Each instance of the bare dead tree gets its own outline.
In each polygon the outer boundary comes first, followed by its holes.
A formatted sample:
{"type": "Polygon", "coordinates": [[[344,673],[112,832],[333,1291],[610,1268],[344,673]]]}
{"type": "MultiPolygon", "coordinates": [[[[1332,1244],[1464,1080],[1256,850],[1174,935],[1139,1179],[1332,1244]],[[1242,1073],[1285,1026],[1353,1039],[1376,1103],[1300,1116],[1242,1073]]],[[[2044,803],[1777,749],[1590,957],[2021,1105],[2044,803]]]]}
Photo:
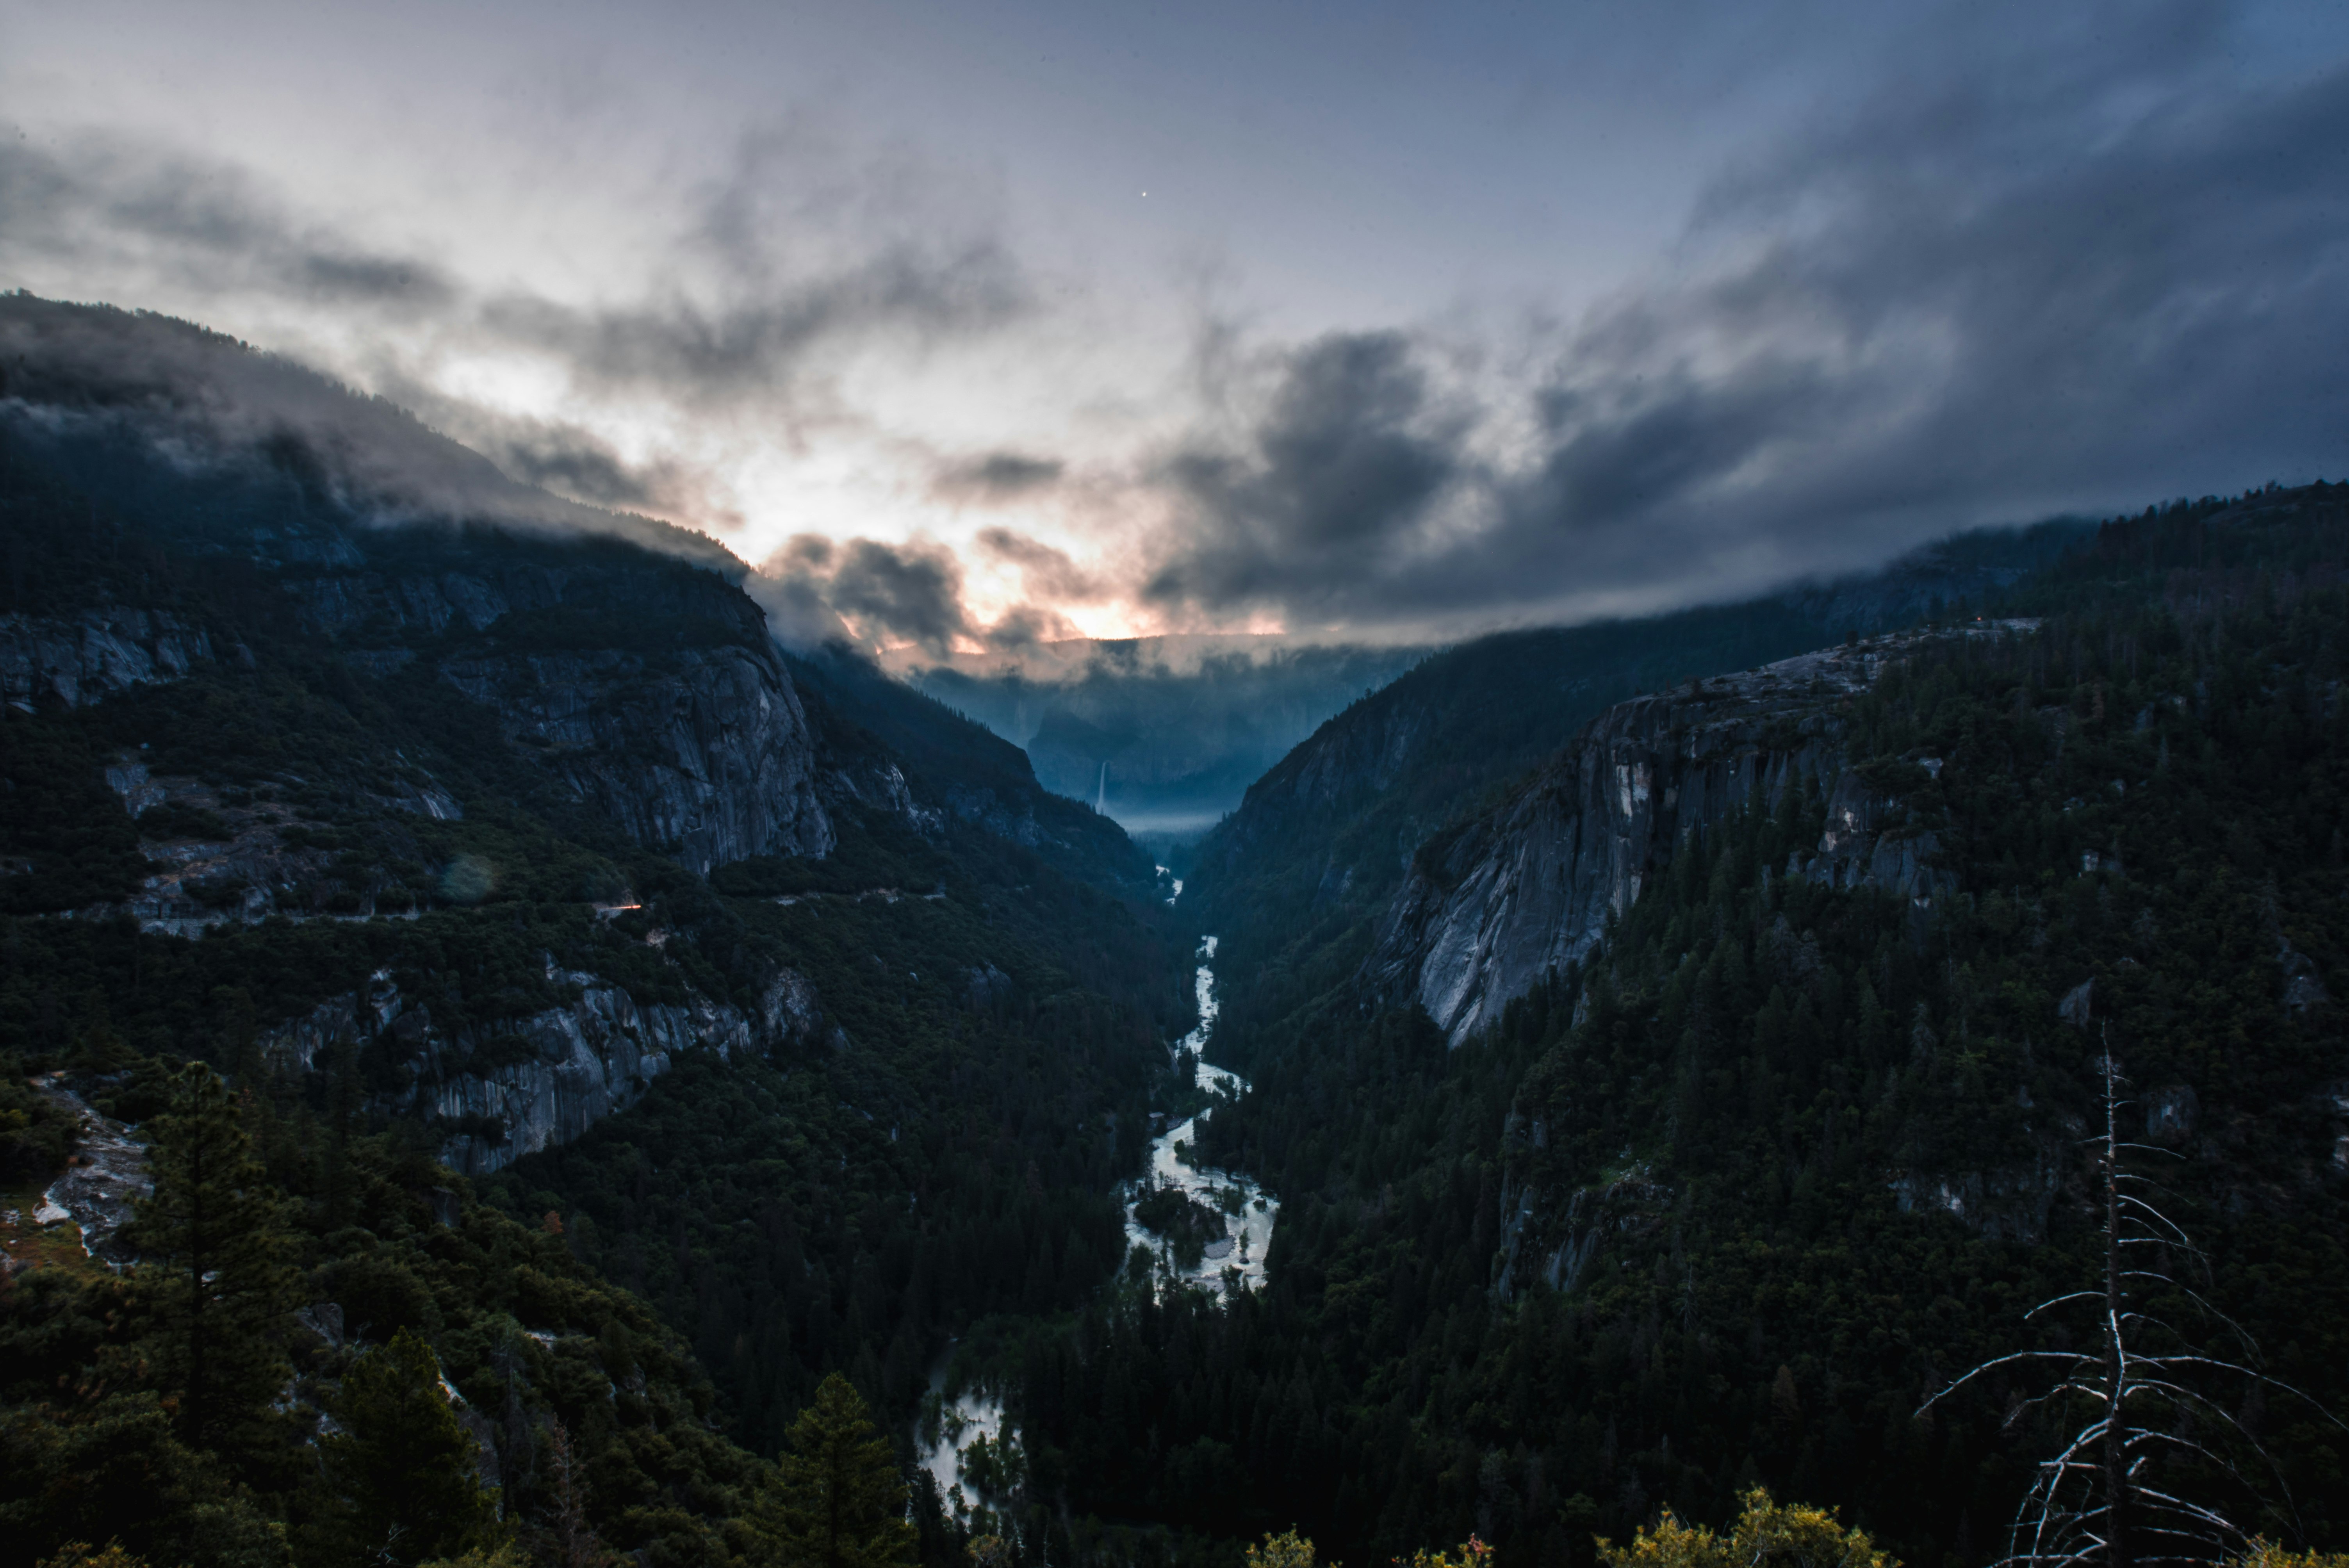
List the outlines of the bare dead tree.
{"type": "Polygon", "coordinates": [[[537,1555],[551,1568],[600,1568],[611,1556],[586,1519],[586,1486],[566,1429],[559,1417],[550,1414],[545,1429],[547,1462],[547,1493],[540,1534],[542,1547],[537,1555]]]}
{"type": "Polygon", "coordinates": [[[2043,1301],[2024,1315],[2027,1323],[2065,1310],[2093,1313],[2095,1350],[2022,1350],[1979,1364],[1932,1396],[1917,1412],[1920,1416],[1963,1387],[2002,1367],[2051,1375],[2053,1384],[2012,1407],[2003,1424],[2010,1429],[2036,1409],[2069,1410],[2083,1418],[2054,1455],[2041,1463],[2011,1525],[2008,1551],[1997,1568],[2138,1568],[2223,1562],[2246,1551],[2250,1535],[2223,1511],[2224,1501],[2186,1495],[2198,1482],[2217,1480],[2240,1498],[2261,1498],[2292,1523],[2289,1489],[2275,1460],[2214,1390],[2273,1390],[2302,1401],[2340,1427],[2314,1400],[2261,1371],[2258,1346],[2246,1333],[2170,1270],[2178,1256],[2207,1279],[2208,1263],[2185,1232],[2155,1202],[2161,1185],[2124,1167],[2126,1156],[2178,1157],[2174,1152],[2119,1139],[2124,1079],[2107,1047],[2102,1059],[2104,1128],[2089,1140],[2103,1214],[2102,1279],[2097,1285],[2043,1301]],[[2149,1306],[2157,1294],[2180,1297],[2232,1342],[2233,1356],[2213,1354],[2149,1306]]]}

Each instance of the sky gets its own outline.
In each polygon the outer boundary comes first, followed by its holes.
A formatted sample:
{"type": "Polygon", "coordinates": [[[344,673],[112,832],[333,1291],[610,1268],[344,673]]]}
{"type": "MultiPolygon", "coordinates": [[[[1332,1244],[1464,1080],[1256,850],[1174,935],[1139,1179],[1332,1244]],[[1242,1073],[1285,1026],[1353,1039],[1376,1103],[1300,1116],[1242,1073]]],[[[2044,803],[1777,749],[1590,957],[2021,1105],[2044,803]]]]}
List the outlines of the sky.
{"type": "Polygon", "coordinates": [[[0,1],[0,285],[196,320],[390,397],[532,483],[700,528],[770,574],[777,614],[812,635],[841,626],[873,645],[970,654],[1068,636],[1213,631],[1405,641],[1671,607],[1876,563],[1944,531],[2349,473],[2349,7],[2328,5],[1743,3],[1090,5],[1035,3],[307,4],[0,1]]]}

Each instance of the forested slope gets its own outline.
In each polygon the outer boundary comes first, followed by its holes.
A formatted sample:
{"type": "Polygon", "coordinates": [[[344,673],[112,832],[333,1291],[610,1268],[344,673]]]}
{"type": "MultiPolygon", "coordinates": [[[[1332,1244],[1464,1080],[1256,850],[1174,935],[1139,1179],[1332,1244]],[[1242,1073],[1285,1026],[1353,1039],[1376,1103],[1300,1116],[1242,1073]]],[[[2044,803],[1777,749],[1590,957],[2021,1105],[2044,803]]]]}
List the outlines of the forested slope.
{"type": "Polygon", "coordinates": [[[730,1561],[760,1465],[828,1371],[847,1371],[900,1433],[948,1336],[988,1314],[1072,1305],[1123,1261],[1114,1182],[1138,1164],[1170,1037],[1190,1023],[1188,970],[1148,861],[1110,821],[1040,789],[1019,751],[836,652],[798,658],[776,648],[722,551],[665,526],[513,499],[496,472],[388,409],[183,325],[11,299],[0,486],[8,551],[0,629],[0,1149],[7,1408],[0,1497],[9,1561],[106,1535],[105,1497],[145,1487],[116,1531],[160,1563],[340,1559],[313,1521],[321,1409],[359,1356],[412,1329],[486,1424],[473,1434],[522,1522],[539,1517],[547,1418],[573,1432],[604,1542],[665,1563],[730,1561]],[[253,1318],[253,1336],[308,1378],[286,1429],[245,1454],[186,1427],[138,1296],[75,1246],[133,1193],[55,1185],[88,1130],[65,1093],[133,1124],[166,1111],[171,1066],[187,1060],[222,1074],[285,1212],[264,1215],[288,1311],[253,1318]],[[91,1204],[55,1222],[46,1193],[91,1204]]]}
{"type": "MultiPolygon", "coordinates": [[[[2093,1278],[2103,1253],[2084,1153],[2110,1061],[2127,1077],[2126,1126],[2199,1245],[2163,1265],[2246,1330],[2274,1385],[2227,1408],[2280,1464],[2250,1486],[2187,1461],[2158,1476],[2291,1544],[2341,1545],[2344,1446],[2322,1407],[2349,1410],[2349,872],[2340,825],[2349,778],[2349,490],[2269,490],[2076,529],[1974,539],[1871,583],[1455,650],[1338,719],[1259,785],[1174,908],[1115,825],[1040,790],[1019,752],[838,650],[778,651],[721,554],[639,521],[588,529],[574,511],[474,513],[503,491],[447,445],[344,393],[325,425],[220,419],[221,397],[299,411],[300,376],[171,323],[148,373],[38,360],[44,311],[15,302],[0,436],[9,594],[0,631],[0,1556],[14,1563],[112,1537],[152,1564],[424,1563],[515,1541],[571,1568],[609,1547],[655,1565],[790,1560],[801,1514],[768,1459],[793,1430],[867,1454],[876,1530],[926,1563],[1230,1565],[1241,1541],[1295,1525],[1357,1564],[1478,1533],[1509,1568],[1576,1564],[1667,1507],[1725,1522],[1753,1485],[1839,1508],[1915,1568],[1986,1563],[2056,1418],[2005,1372],[1920,1407],[1978,1360],[2082,1339],[2025,1309],[2093,1278]],[[1203,916],[1223,932],[1230,1047],[1255,1080],[1170,1154],[1249,1173],[1281,1204],[1260,1293],[1161,1287],[1119,1212],[1162,1114],[1202,1106],[1164,1048],[1193,1019],[1189,954],[1203,916]],[[905,1536],[883,1456],[854,1431],[855,1385],[904,1443],[952,1336],[1010,1417],[981,1458],[989,1511],[950,1526],[924,1485],[905,1536]],[[1428,985],[1450,932],[1480,954],[1468,989],[1428,985]]],[[[113,355],[148,328],[106,316],[92,338],[113,355]]]]}
{"type": "Polygon", "coordinates": [[[1237,1066],[1252,1060],[1257,1042],[1292,1011],[1346,982],[1369,952],[1374,926],[1418,848],[1427,838],[1497,799],[1511,783],[1538,767],[1584,724],[1625,697],[1790,656],[1872,631],[1899,627],[2002,591],[2058,554],[2084,525],[2058,521],[2023,531],[1990,531],[1948,539],[1877,573],[1723,605],[1633,620],[1502,634],[1444,651],[1333,717],[1251,787],[1241,808],[1202,840],[1193,855],[1185,904],[1203,927],[1218,933],[1231,959],[1218,1052],[1237,1066]]]}
{"type": "MultiPolygon", "coordinates": [[[[1257,1037],[1255,1090],[1206,1130],[1204,1157],[1255,1171],[1285,1202],[1267,1291],[1225,1308],[1193,1301],[1107,1304],[1029,1352],[1022,1400],[1038,1466],[1080,1506],[1212,1522],[1237,1533],[1297,1522],[1340,1555],[1379,1557],[1475,1529],[1511,1563],[1588,1563],[1592,1531],[1620,1536],[1659,1505],[1720,1521],[1751,1482],[1840,1507],[1910,1564],[1979,1563],[1996,1555],[2030,1466],[2050,1450],[2052,1412],[2008,1420],[2029,1381],[2002,1373],[1918,1417],[1926,1397],[1978,1359],[2066,1339],[2023,1316],[2032,1304],[2101,1278],[2101,1240],[2080,1139],[2100,1115],[2098,1062],[2109,1049],[2129,1080],[2125,1122],[2209,1263],[2173,1265],[2252,1336],[2263,1368],[2335,1410],[2349,1408],[2349,1175],[2341,994],[2349,948],[2341,818],[2349,777],[2347,491],[2323,488],[2178,506],[2117,522],[2009,597],[2036,632],[1925,642],[1860,693],[1833,692],[1815,717],[1898,804],[1882,827],[1936,837],[1943,888],[1929,911],[1877,885],[1837,886],[1805,874],[1834,828],[1801,769],[1666,854],[1588,965],[1534,986],[1456,1050],[1419,1009],[1338,985],[1257,1037]]],[[[2344,1447],[2316,1406],[2274,1394],[2240,1412],[2283,1468],[2253,1492],[2179,1464],[2163,1478],[2280,1539],[2341,1542],[2344,1447]]]]}

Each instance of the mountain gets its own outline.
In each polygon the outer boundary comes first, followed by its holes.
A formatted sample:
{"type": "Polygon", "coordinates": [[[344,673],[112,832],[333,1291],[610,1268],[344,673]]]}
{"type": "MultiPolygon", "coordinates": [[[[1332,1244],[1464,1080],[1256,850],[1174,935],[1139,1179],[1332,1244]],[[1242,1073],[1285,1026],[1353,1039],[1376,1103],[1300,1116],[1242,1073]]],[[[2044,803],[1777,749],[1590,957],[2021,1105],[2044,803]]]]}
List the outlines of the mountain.
{"type": "MultiPolygon", "coordinates": [[[[2102,1344],[2077,1302],[2106,1279],[2097,1128],[2175,1224],[2130,1283],[2163,1349],[2213,1346],[2266,1376],[2226,1386],[2138,1475],[2294,1548],[2349,1543],[2339,1410],[2349,1409],[2349,486],[2274,490],[1951,542],[1873,576],[1650,620],[1492,637],[1431,655],[1307,737],[1206,836],[1178,898],[1114,820],[1049,788],[1019,747],[842,647],[778,649],[730,557],[699,537],[523,493],[398,412],[182,323],[1,299],[0,529],[0,1560],[36,1563],[99,1540],[155,1565],[403,1563],[402,1535],[354,1533],[387,1439],[533,1561],[728,1565],[776,1556],[782,1439],[834,1372],[875,1415],[905,1476],[919,1563],[1236,1568],[1245,1542],[1299,1528],[1328,1562],[1395,1561],[1474,1534],[1506,1565],[1580,1568],[1661,1513],[1718,1523],[1757,1487],[1839,1511],[1913,1568],[1982,1568],[2069,1418],[2029,1359],[2102,1344]],[[940,1494],[933,1442],[958,1436],[968,1510],[940,1494]]],[[[1144,747],[1113,706],[1051,720],[1071,755],[1144,747]]]]}
{"type": "Polygon", "coordinates": [[[475,1437],[522,1519],[548,1503],[543,1424],[559,1412],[594,1482],[591,1520],[608,1545],[667,1563],[731,1562],[765,1459],[826,1371],[843,1369],[901,1435],[954,1336],[993,1314],[1071,1307],[1124,1262],[1119,1181],[1140,1166],[1152,1105],[1174,1088],[1165,1046],[1194,1016],[1188,961],[1151,862],[1111,820],[1041,788],[1020,751],[842,651],[778,648],[732,558],[700,536],[528,491],[393,408],[181,322],[12,296],[0,300],[0,982],[1,1340],[0,1535],[47,1553],[98,1517],[57,1490],[132,1420],[153,1492],[120,1530],[159,1562],[265,1562],[305,1526],[301,1433],[356,1357],[405,1326],[424,1334],[483,1422],[475,1437]],[[175,1437],[167,1387],[135,1371],[144,1311],[49,1222],[110,1246],[142,1176],[137,1125],[172,1107],[171,1067],[188,1059],[224,1072],[287,1212],[307,1326],[282,1326],[302,1373],[283,1443],[246,1463],[175,1437]],[[56,1162],[75,1145],[129,1163],[103,1179],[67,1182],[56,1162]],[[212,1495],[236,1497],[237,1545],[206,1522],[212,1495]]]}
{"type": "MultiPolygon", "coordinates": [[[[2175,1224],[2129,1279],[2176,1368],[2213,1415],[2195,1427],[2215,1457],[2147,1457],[2143,1481],[2276,1537],[2318,1545],[2349,1539],[2336,1413],[2349,1406],[2349,1110],[2340,1005],[2349,976],[2342,808],[2349,797],[2349,485],[2177,502],[2093,529],[2002,592],[2004,618],[1857,637],[1771,667],[1718,670],[1599,710],[1550,759],[1411,848],[1363,933],[1295,1006],[1252,1020],[1252,1090],[1201,1129],[1197,1159],[1247,1172],[1283,1202],[1264,1294],[1222,1310],[1188,1300],[1098,1305],[1071,1335],[1028,1346],[1016,1415],[1074,1504],[1250,1533],[1288,1521],[1350,1562],[1473,1531],[1507,1561],[1581,1565],[1666,1505],[1684,1520],[1725,1521],[1751,1486],[1826,1503],[1917,1568],[1998,1560],[2025,1483],[2075,1426],[2025,1357],[2101,1344],[2073,1292],[2103,1301],[2105,1189],[2092,1147],[2114,1071],[2127,1184],[2175,1224]],[[1133,1409],[1154,1413],[1147,1449],[1112,1440],[1133,1409]],[[2219,1380],[2217,1359],[2247,1361],[2274,1381],[2219,1380]],[[1992,1370],[1920,1413],[1937,1389],[1986,1362],[1992,1370]]],[[[1258,788],[1277,802],[1308,789],[1309,763],[1348,758],[1366,795],[1386,749],[1337,746],[1397,712],[1374,699],[1258,788]]],[[[1280,844],[1220,847],[1239,872],[1280,844]]]]}
{"type": "MultiPolygon", "coordinates": [[[[1422,1006],[1454,1044],[1500,1020],[1507,1004],[1588,957],[1683,843],[1702,840],[1734,814],[1785,798],[1789,791],[1823,799],[1827,823],[1815,854],[1788,860],[1789,872],[1834,888],[1870,887],[1929,913],[1942,882],[1932,866],[1940,846],[1931,830],[1909,831],[1903,799],[1857,769],[1837,708],[1869,688],[1877,676],[1949,638],[2029,635],[2036,623],[2013,619],[1941,634],[1894,634],[1689,684],[1685,690],[1619,704],[1585,728],[1547,767],[1489,813],[1456,824],[1422,844],[1379,926],[1362,978],[1393,1001],[1422,1006]]],[[[1930,778],[1942,764],[1930,758],[1919,769],[1930,778]]]]}
{"type": "Polygon", "coordinates": [[[1874,574],[1792,590],[1730,606],[1700,608],[1646,619],[1496,634],[1440,653],[1331,718],[1250,787],[1240,809],[1205,837],[1190,859],[1185,907],[1231,956],[1217,1045],[1222,1058],[1245,1068],[1260,1033],[1302,1005],[1345,985],[1368,954],[1379,920],[1425,841],[1495,804],[1512,783],[1537,770],[1587,722],[1630,696],[1750,668],[1922,619],[1966,614],[2045,565],[2087,532],[2088,524],[2058,521],[2019,531],[1984,531],[1933,544],[1874,574]]]}
{"type": "Polygon", "coordinates": [[[819,694],[836,710],[854,715],[858,727],[876,738],[928,786],[953,815],[1040,852],[1076,875],[1136,892],[1156,891],[1155,869],[1112,818],[1053,791],[1034,771],[1030,755],[937,700],[889,676],[844,648],[835,645],[784,657],[803,689],[819,694]]]}
{"type": "Polygon", "coordinates": [[[60,473],[88,498],[140,516],[171,513],[174,532],[214,535],[233,549],[246,537],[281,541],[268,550],[287,562],[333,559],[313,528],[336,517],[373,523],[491,519],[510,531],[622,538],[739,578],[746,569],[708,536],[652,519],[582,505],[512,480],[486,458],[432,430],[390,401],[356,392],[291,360],[260,352],[197,325],[149,313],[48,301],[20,292],[0,296],[0,397],[20,432],[37,435],[60,473]]]}

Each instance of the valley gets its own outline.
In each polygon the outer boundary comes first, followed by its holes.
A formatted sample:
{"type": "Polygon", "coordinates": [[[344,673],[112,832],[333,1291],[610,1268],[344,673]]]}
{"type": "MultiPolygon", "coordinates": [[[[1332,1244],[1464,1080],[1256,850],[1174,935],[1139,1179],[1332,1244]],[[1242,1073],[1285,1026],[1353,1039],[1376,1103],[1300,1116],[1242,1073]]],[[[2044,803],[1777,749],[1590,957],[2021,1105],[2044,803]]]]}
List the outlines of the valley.
{"type": "MultiPolygon", "coordinates": [[[[372,1563],[338,1425],[395,1353],[439,1369],[420,1402],[458,1488],[545,1560],[554,1520],[647,1566],[776,1562],[792,1434],[841,1389],[872,1417],[922,1566],[1233,1568],[1247,1544],[1296,1527],[1330,1561],[1374,1563],[1474,1538],[1509,1568],[1582,1568],[1661,1516],[1726,1522],[1752,1490],[1836,1509],[1913,1568],[1989,1563],[2058,1427],[2026,1376],[1999,1372],[1919,1411],[1970,1367],[2081,1344],[2028,1309],[2100,1277],[2102,1203],[2085,1139],[2123,1074],[2122,1119],[2182,1221],[2162,1265],[2241,1333],[2274,1385],[2225,1412],[2271,1465],[2252,1481],[2230,1444],[2158,1471],[2266,1537],[2338,1551],[2349,1528],[2336,1412],[2349,1411],[2349,487],[2316,483],[1953,537],[1868,573],[1651,617],[1263,662],[1076,676],[1041,698],[1005,676],[899,678],[846,645],[781,643],[735,561],[702,536],[525,490],[398,412],[182,323],[0,298],[0,474],[10,550],[0,645],[6,811],[0,813],[0,1532],[26,1562],[110,1538],[150,1565],[372,1563]],[[1133,736],[1179,707],[1222,736],[1215,779],[1176,767],[1192,730],[1164,725],[1164,799],[1206,802],[1154,859],[1101,782],[1133,736]],[[1011,697],[1061,704],[1017,746],[966,713],[1011,697]]],[[[431,1561],[507,1562],[453,1534],[431,1561]]]]}

